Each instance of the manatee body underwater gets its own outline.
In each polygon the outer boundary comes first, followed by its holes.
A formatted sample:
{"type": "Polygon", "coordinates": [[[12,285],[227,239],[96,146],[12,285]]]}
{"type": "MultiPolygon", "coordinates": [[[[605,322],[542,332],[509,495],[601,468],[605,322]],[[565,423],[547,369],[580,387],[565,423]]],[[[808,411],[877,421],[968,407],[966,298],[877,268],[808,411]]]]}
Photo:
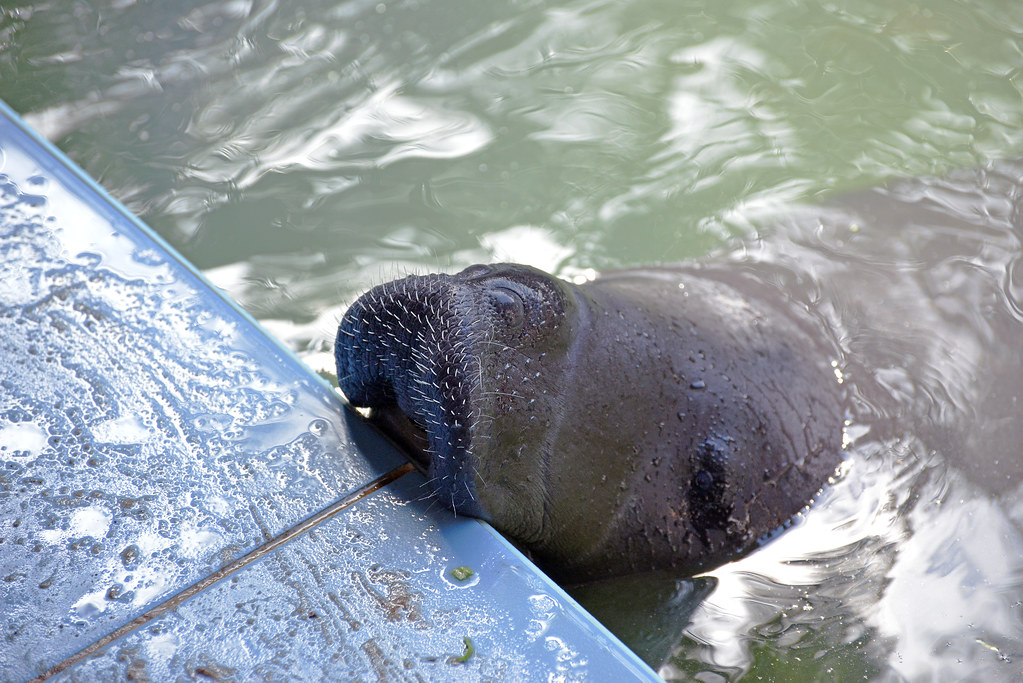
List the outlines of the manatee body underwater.
{"type": "Polygon", "coordinates": [[[569,584],[647,573],[693,575],[745,554],[809,503],[841,461],[846,396],[835,369],[841,354],[825,323],[809,307],[786,296],[782,288],[742,268],[685,266],[616,271],[582,284],[571,284],[525,265],[476,265],[452,275],[411,276],[373,288],[350,307],[339,325],[335,350],[340,387],[353,406],[370,408],[373,419],[408,449],[426,474],[430,494],[457,514],[483,518],[515,541],[558,581],[569,584]]]}

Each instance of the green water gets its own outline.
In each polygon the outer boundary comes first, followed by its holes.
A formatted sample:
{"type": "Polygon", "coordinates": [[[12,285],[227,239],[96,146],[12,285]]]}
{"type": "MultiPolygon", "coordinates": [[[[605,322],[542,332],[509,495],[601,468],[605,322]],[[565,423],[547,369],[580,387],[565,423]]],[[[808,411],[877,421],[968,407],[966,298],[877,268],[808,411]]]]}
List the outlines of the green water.
{"type": "Polygon", "coordinates": [[[753,234],[748,220],[771,205],[810,199],[896,175],[918,175],[974,164],[1023,151],[1023,100],[1020,89],[1022,6],[1011,2],[850,3],[728,2],[285,2],[117,2],[26,3],[14,10],[6,2],[0,26],[0,95],[318,369],[327,369],[334,322],[349,300],[366,286],[407,270],[455,269],[480,260],[515,258],[561,272],[690,258],[753,234]]]}
{"type": "MultiPolygon", "coordinates": [[[[1023,5],[1009,1],[857,2],[457,2],[445,0],[394,2],[293,1],[161,2],[6,2],[0,12],[0,96],[155,229],[316,369],[330,371],[335,324],[348,303],[367,287],[408,271],[452,270],[495,258],[530,263],[569,277],[594,269],[689,259],[750,244],[786,206],[814,202],[895,176],[926,175],[1023,155],[1023,5]]],[[[799,621],[799,638],[793,636],[784,585],[761,586],[782,608],[762,615],[759,589],[748,588],[750,617],[745,627],[721,626],[706,612],[663,675],[788,680],[912,677],[930,653],[904,648],[882,605],[869,624],[845,624],[825,600],[819,629],[799,621]],[[757,635],[733,645],[743,627],[757,635]]],[[[953,623],[949,638],[971,638],[967,627],[953,623]]],[[[796,591],[792,605],[812,599],[796,591]]]]}

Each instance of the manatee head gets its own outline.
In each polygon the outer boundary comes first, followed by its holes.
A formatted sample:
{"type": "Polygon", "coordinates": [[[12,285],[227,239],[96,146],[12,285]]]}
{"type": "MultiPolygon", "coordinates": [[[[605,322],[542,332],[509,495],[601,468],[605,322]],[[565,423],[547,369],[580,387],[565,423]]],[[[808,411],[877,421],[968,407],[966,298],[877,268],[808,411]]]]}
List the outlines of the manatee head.
{"type": "Polygon", "coordinates": [[[531,267],[511,264],[475,265],[454,275],[411,276],[376,287],[357,300],[344,315],[338,330],[335,351],[339,386],[353,406],[371,408],[376,420],[406,446],[427,476],[430,493],[454,512],[491,520],[498,528],[527,543],[543,534],[546,491],[542,484],[544,456],[552,421],[557,419],[558,388],[565,375],[577,305],[570,285],[531,267]]]}
{"type": "Polygon", "coordinates": [[[614,273],[577,286],[526,266],[499,264],[472,267],[454,275],[412,276],[376,287],[358,300],[341,319],[335,355],[340,387],[353,405],[372,409],[371,417],[405,447],[427,475],[429,492],[454,512],[486,519],[521,545],[555,577],[568,583],[656,571],[691,574],[706,570],[755,547],[757,539],[787,521],[811,499],[834,470],[841,448],[843,401],[815,324],[802,310],[759,281],[700,268],[644,269],[614,273]]]}

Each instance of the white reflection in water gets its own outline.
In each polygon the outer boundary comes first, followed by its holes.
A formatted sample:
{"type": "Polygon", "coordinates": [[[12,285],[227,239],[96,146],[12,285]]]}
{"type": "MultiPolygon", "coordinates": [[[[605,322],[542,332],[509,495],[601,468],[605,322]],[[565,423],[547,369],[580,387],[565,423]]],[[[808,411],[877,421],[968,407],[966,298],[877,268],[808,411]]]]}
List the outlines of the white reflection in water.
{"type": "Polygon", "coordinates": [[[489,252],[488,261],[519,263],[532,266],[548,272],[558,272],[563,261],[570,257],[574,251],[571,247],[559,244],[550,231],[543,228],[532,226],[514,226],[502,231],[488,233],[480,237],[480,245],[489,252]]]}
{"type": "Polygon", "coordinates": [[[911,681],[944,676],[959,670],[967,677],[979,661],[989,660],[1007,665],[1003,672],[1008,676],[1018,673],[1023,654],[1018,634],[1023,612],[1019,549],[1023,547],[1023,537],[1018,520],[1010,519],[1003,507],[958,486],[942,500],[917,508],[910,521],[915,532],[903,541],[887,577],[890,582],[873,618],[882,636],[896,638],[897,645],[888,660],[891,667],[911,681]],[[1000,549],[1017,549],[1006,554],[1000,549]]]}
{"type": "MultiPolygon", "coordinates": [[[[735,671],[747,670],[753,663],[752,646],[759,643],[759,631],[781,613],[792,624],[810,623],[826,617],[829,607],[811,600],[834,575],[852,571],[859,574],[860,590],[873,595],[876,591],[869,582],[883,580],[884,565],[878,564],[874,571],[864,572],[857,554],[866,542],[870,548],[880,549],[896,542],[906,534],[891,498],[891,486],[895,483],[890,474],[872,468],[862,452],[843,463],[841,479],[823,491],[813,505],[796,519],[792,527],[750,556],[710,572],[719,582],[714,591],[696,611],[687,635],[708,648],[706,655],[717,667],[735,671]]],[[[673,679],[670,667],[661,673],[673,679]]],[[[850,589],[844,597],[856,597],[850,589]]],[[[840,603],[829,606],[832,613],[840,603]]]]}

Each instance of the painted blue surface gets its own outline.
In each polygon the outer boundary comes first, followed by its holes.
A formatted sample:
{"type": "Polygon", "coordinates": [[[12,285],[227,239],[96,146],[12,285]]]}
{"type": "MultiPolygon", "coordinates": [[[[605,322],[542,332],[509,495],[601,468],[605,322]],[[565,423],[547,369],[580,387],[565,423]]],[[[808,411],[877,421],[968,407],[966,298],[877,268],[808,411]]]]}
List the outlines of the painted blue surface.
{"type": "Polygon", "coordinates": [[[417,486],[406,476],[393,492],[390,487],[283,547],[107,649],[103,656],[88,659],[65,674],[63,680],[124,680],[138,660],[145,662],[145,672],[157,680],[169,680],[185,669],[201,666],[241,679],[354,680],[358,679],[470,681],[491,680],[625,680],[642,675],[640,666],[632,670],[586,616],[575,609],[520,558],[512,554],[480,524],[429,513],[424,503],[409,502],[417,486]],[[468,565],[475,573],[463,583],[452,576],[452,569],[468,565]],[[465,637],[475,650],[464,662],[457,660],[467,653],[465,637]]]}
{"type": "Polygon", "coordinates": [[[420,500],[418,473],[408,474],[268,551],[268,542],[402,464],[400,456],[345,408],[334,393],[50,145],[35,138],[6,107],[0,106],[0,680],[22,680],[48,673],[79,681],[143,675],[160,680],[209,673],[234,677],[468,680],[657,680],[650,670],[486,525],[450,515],[420,500]],[[476,572],[463,583],[451,577],[450,569],[464,565],[476,572]],[[467,637],[475,651],[462,663],[467,637]]]}

